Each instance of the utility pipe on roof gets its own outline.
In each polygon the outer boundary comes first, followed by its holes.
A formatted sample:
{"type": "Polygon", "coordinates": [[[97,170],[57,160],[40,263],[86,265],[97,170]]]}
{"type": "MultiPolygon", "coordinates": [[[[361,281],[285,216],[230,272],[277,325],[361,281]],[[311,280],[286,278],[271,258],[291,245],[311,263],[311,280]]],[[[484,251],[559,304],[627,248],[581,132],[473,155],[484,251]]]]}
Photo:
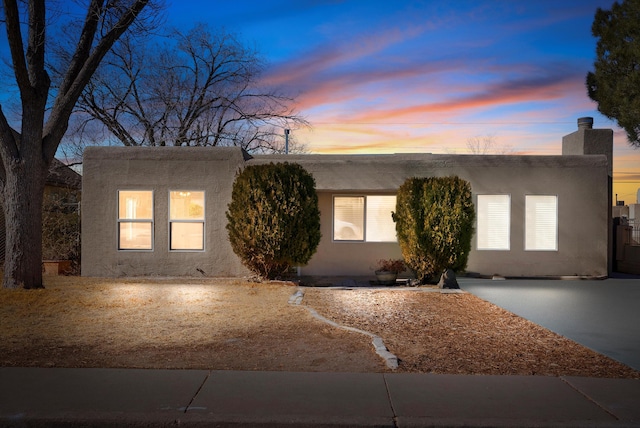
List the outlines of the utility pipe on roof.
{"type": "Polygon", "coordinates": [[[288,154],[289,148],[289,136],[290,130],[288,129],[284,129],[285,139],[285,154],[289,155],[288,154]]]}

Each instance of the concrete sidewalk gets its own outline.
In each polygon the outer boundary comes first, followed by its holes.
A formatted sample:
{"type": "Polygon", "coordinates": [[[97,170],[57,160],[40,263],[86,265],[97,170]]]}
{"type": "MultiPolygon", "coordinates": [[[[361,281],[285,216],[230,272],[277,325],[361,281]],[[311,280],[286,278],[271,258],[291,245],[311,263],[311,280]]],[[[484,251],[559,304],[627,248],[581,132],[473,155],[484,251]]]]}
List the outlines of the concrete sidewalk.
{"type": "Polygon", "coordinates": [[[640,380],[521,376],[472,376],[384,373],[314,373],[177,370],[24,368],[0,368],[0,426],[119,426],[217,426],[265,426],[460,427],[507,427],[640,427],[640,380]]]}

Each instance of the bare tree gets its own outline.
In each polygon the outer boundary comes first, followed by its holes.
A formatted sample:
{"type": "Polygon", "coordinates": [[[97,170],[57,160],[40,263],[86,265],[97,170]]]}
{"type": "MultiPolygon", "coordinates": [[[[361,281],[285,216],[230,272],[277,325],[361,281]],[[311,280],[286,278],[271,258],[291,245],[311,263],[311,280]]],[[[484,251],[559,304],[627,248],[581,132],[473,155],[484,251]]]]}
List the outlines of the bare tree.
{"type": "Polygon", "coordinates": [[[506,154],[512,152],[512,147],[508,145],[504,145],[500,146],[496,144],[495,136],[491,135],[487,135],[483,136],[477,136],[467,139],[466,145],[468,150],[471,154],[477,154],[481,155],[490,154],[506,154]]]}
{"type": "Polygon", "coordinates": [[[221,30],[213,33],[202,23],[185,33],[178,30],[171,31],[163,44],[154,44],[149,40],[122,38],[102,64],[80,97],[77,109],[84,115],[79,127],[83,130],[92,122],[98,121],[121,143],[126,146],[239,146],[251,151],[276,151],[285,128],[309,125],[292,109],[293,99],[276,90],[261,86],[259,79],[264,66],[255,52],[247,48],[231,35],[221,30]]]}
{"type": "MultiPolygon", "coordinates": [[[[42,213],[44,186],[49,168],[62,138],[67,130],[69,118],[80,95],[104,57],[116,41],[138,19],[150,0],[87,0],[84,5],[86,13],[74,43],[75,47],[55,91],[51,92],[51,80],[47,65],[48,30],[51,23],[47,18],[46,0],[3,0],[1,22],[5,26],[13,73],[21,101],[21,117],[13,127],[0,107],[0,190],[6,222],[6,252],[3,287],[8,288],[42,288],[42,213]]],[[[70,28],[67,37],[74,37],[70,28]]]]}

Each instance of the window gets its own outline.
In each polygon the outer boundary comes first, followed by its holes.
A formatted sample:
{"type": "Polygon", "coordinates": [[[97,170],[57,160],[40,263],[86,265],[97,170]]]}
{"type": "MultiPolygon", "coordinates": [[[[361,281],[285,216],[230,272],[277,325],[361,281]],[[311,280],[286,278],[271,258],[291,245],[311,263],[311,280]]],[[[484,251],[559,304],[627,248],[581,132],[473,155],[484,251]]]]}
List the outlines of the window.
{"type": "Polygon", "coordinates": [[[364,211],[365,197],[334,197],[334,221],[333,225],[334,229],[334,240],[349,241],[360,241],[364,240],[364,211]]]}
{"type": "Polygon", "coordinates": [[[396,208],[396,196],[366,196],[366,242],[393,242],[397,241],[396,235],[395,224],[392,219],[392,213],[396,208]]]}
{"type": "Polygon", "coordinates": [[[334,196],[333,225],[333,240],[340,241],[383,242],[397,242],[395,224],[392,219],[391,212],[395,210],[396,196],[375,195],[375,196],[334,196]]]}
{"type": "Polygon", "coordinates": [[[153,250],[153,191],[118,191],[118,248],[121,250],[153,250]]]}
{"type": "Polygon", "coordinates": [[[477,246],[478,250],[510,250],[510,195],[478,195],[477,204],[477,246]]]}
{"type": "Polygon", "coordinates": [[[558,213],[557,196],[527,195],[525,201],[525,250],[538,250],[557,251],[558,246],[557,239],[557,221],[558,213]]]}
{"type": "Polygon", "coordinates": [[[169,200],[170,242],[170,250],[204,250],[204,223],[205,216],[204,191],[171,191],[169,200]]]}

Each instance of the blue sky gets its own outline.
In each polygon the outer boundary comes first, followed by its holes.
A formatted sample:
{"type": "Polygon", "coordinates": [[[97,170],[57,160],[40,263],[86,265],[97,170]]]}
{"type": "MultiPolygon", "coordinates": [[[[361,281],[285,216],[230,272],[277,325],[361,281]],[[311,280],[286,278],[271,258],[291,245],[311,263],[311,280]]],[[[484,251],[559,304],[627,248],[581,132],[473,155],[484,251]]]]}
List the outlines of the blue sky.
{"type": "Polygon", "coordinates": [[[595,0],[527,1],[457,1],[293,0],[212,2],[205,0],[182,1],[168,0],[169,23],[188,28],[194,21],[203,21],[236,34],[247,44],[254,45],[269,64],[265,80],[297,96],[299,112],[311,122],[312,130],[293,130],[312,153],[387,153],[400,152],[465,153],[467,139],[479,136],[491,136],[499,147],[509,147],[512,153],[535,154],[560,154],[561,137],[575,130],[577,117],[593,116],[596,127],[615,129],[614,165],[616,188],[620,198],[634,203],[636,190],[640,185],[640,152],[629,147],[623,132],[597,112],[596,105],[586,95],[584,80],[594,61],[596,41],[590,33],[596,8],[609,9],[614,1],[595,0]]]}
{"type": "Polygon", "coordinates": [[[562,136],[575,131],[577,117],[593,116],[597,128],[614,128],[614,192],[627,202],[635,202],[636,191],[640,186],[640,150],[630,148],[622,131],[597,112],[596,105],[587,96],[584,82],[586,73],[593,68],[596,41],[591,35],[590,27],[597,7],[609,9],[614,2],[609,0],[484,0],[381,1],[377,0],[164,0],[167,7],[167,24],[186,29],[201,21],[235,34],[247,45],[254,46],[267,63],[264,81],[296,97],[298,110],[312,125],[312,129],[295,129],[291,132],[313,153],[385,153],[404,152],[467,153],[466,143],[469,138],[490,136],[498,147],[508,148],[514,154],[560,154],[562,136]]]}

